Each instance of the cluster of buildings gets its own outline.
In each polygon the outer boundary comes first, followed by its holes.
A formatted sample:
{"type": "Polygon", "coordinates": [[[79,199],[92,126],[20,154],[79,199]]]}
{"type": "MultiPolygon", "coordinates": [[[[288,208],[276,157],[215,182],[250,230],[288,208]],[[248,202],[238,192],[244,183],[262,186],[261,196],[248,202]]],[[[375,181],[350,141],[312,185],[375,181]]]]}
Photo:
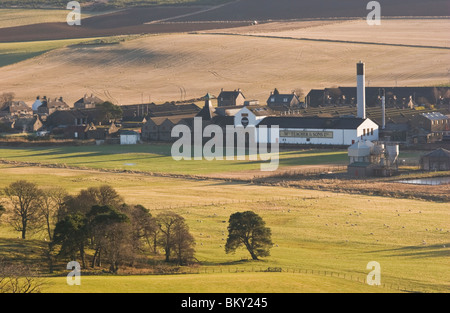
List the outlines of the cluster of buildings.
{"type": "Polygon", "coordinates": [[[416,144],[446,141],[450,135],[450,87],[397,87],[393,88],[365,87],[365,64],[361,62],[357,64],[357,86],[311,90],[305,98],[301,100],[296,93],[281,93],[276,89],[269,94],[265,104],[260,104],[259,100],[248,100],[242,90],[221,90],[218,96],[207,95],[201,99],[205,103],[199,106],[193,103],[178,103],[121,105],[122,114],[120,118],[106,118],[98,106],[105,101],[93,95],[86,95],[71,105],[67,104],[62,97],[56,98],[38,97],[31,107],[22,101],[10,101],[0,107],[0,132],[34,132],[40,135],[50,135],[66,139],[93,140],[100,142],[118,142],[121,135],[134,136],[136,140],[126,141],[133,143],[140,140],[169,142],[177,140],[171,136],[172,130],[176,125],[186,125],[193,129],[194,118],[202,118],[204,128],[211,124],[218,125],[225,130],[227,126],[253,126],[257,128],[279,126],[279,133],[263,140],[289,145],[315,145],[350,146],[360,141],[382,141],[406,144],[416,144]]]}

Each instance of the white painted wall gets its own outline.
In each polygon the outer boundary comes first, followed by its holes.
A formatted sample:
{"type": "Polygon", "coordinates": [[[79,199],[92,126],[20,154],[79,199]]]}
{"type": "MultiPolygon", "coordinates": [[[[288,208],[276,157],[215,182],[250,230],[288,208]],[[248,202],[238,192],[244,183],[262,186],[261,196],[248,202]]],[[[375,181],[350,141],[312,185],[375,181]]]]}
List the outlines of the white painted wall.
{"type": "Polygon", "coordinates": [[[120,135],[120,144],[123,145],[128,145],[137,144],[139,140],[139,135],[137,134],[135,135],[120,135]]]}
{"type": "Polygon", "coordinates": [[[266,116],[257,116],[247,108],[244,107],[235,114],[234,119],[234,123],[235,127],[240,126],[242,126],[242,122],[243,115],[247,114],[247,118],[249,119],[249,125],[252,126],[252,125],[256,127],[266,116]]]}
{"type": "Polygon", "coordinates": [[[309,142],[307,138],[287,137],[281,137],[279,131],[272,130],[269,132],[263,128],[258,128],[258,142],[263,143],[275,143],[277,142],[281,144],[295,144],[340,145],[347,145],[349,146],[358,141],[365,140],[375,141],[379,140],[379,129],[378,125],[369,119],[367,119],[356,129],[305,129],[301,128],[295,129],[284,129],[280,128],[280,131],[286,130],[289,131],[302,131],[333,132],[333,138],[310,138],[309,142]],[[364,129],[366,129],[366,134],[364,137],[364,129]],[[373,127],[373,135],[370,134],[373,127]]]}

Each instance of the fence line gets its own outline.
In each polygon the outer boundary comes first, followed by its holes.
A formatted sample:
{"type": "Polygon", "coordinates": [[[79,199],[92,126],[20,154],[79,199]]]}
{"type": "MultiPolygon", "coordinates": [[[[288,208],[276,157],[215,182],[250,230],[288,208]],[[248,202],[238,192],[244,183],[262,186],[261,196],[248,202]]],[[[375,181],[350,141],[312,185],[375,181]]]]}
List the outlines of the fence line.
{"type": "MultiPolygon", "coordinates": [[[[239,273],[280,273],[303,274],[328,277],[333,277],[349,281],[358,282],[362,284],[366,284],[366,275],[345,273],[326,270],[318,270],[299,268],[289,268],[273,267],[265,268],[260,266],[258,267],[254,266],[250,268],[244,267],[236,267],[212,267],[184,268],[180,271],[167,273],[161,272],[157,272],[144,275],[193,275],[200,274],[239,273]]],[[[375,287],[399,292],[420,293],[426,293],[426,291],[420,291],[392,282],[387,282],[377,286],[372,286],[375,287]]]]}
{"type": "Polygon", "coordinates": [[[267,197],[260,199],[241,200],[241,199],[236,200],[222,201],[207,203],[185,203],[181,205],[158,206],[158,209],[166,210],[191,208],[200,207],[220,206],[223,205],[251,203],[261,203],[274,201],[301,200],[305,201],[310,200],[314,200],[327,198],[327,196],[317,197],[286,196],[282,197],[278,196],[276,197],[267,197]]]}

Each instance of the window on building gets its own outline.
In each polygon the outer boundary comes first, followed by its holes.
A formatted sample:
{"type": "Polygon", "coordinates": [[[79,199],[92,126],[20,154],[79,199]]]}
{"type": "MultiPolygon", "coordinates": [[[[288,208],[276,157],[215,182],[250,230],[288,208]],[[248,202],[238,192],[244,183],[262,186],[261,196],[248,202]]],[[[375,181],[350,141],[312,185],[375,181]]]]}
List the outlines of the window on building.
{"type": "Polygon", "coordinates": [[[374,133],[374,129],[372,128],[371,128],[371,133],[372,137],[374,133]]]}
{"type": "Polygon", "coordinates": [[[363,129],[363,136],[366,136],[366,129],[363,129]]]}

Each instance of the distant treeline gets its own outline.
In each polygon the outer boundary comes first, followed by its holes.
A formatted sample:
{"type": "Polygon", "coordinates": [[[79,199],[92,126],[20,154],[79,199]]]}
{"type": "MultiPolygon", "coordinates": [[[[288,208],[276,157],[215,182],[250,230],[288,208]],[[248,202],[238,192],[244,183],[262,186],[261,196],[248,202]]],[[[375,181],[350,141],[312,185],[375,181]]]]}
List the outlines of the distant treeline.
{"type": "MultiPolygon", "coordinates": [[[[119,8],[141,6],[168,5],[210,5],[226,3],[232,0],[111,0],[107,3],[96,3],[92,0],[76,0],[82,5],[91,5],[92,3],[93,8],[102,8],[106,9],[111,8],[119,8]]],[[[22,7],[23,8],[65,8],[67,4],[70,0],[4,0],[0,2],[0,8],[22,7]]]]}

